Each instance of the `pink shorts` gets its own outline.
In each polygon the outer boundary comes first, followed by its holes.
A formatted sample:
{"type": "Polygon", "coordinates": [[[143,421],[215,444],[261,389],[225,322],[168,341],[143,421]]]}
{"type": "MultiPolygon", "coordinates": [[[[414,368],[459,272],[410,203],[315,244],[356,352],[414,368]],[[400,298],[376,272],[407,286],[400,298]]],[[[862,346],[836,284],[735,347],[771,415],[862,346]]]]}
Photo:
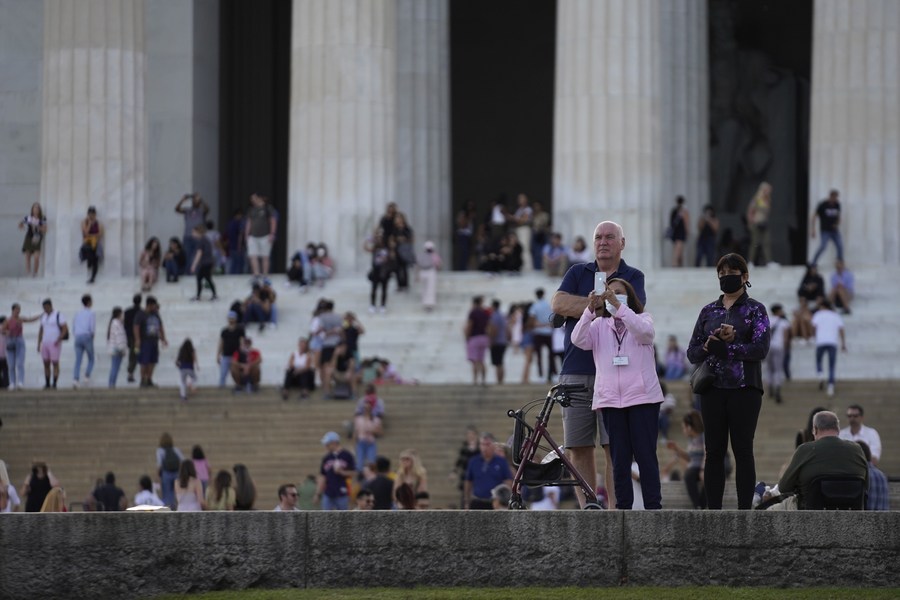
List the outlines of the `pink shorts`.
{"type": "Polygon", "coordinates": [[[484,362],[486,351],[489,345],[489,339],[487,335],[480,335],[476,336],[473,336],[468,339],[466,344],[467,354],[467,360],[475,362],[484,362]]]}
{"type": "Polygon", "coordinates": [[[41,350],[41,356],[44,362],[58,363],[60,358],[61,348],[61,344],[57,346],[56,342],[48,343],[42,341],[41,350]]]}

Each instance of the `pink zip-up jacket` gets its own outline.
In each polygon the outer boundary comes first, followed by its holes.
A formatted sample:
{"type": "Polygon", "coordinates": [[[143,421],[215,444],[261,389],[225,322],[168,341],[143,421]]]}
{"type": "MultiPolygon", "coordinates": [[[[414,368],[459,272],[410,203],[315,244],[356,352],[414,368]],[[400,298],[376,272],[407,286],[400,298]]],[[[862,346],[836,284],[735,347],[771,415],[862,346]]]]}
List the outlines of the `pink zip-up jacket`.
{"type": "Polygon", "coordinates": [[[641,404],[660,403],[664,400],[656,370],[653,343],[655,334],[652,316],[648,313],[636,314],[623,302],[617,311],[615,316],[623,320],[626,328],[620,352],[613,318],[595,318],[595,314],[587,307],[571,333],[571,342],[578,348],[592,352],[596,370],[592,407],[595,411],[601,408],[625,408],[641,404]],[[628,357],[628,366],[615,366],[612,359],[617,355],[628,357]]]}

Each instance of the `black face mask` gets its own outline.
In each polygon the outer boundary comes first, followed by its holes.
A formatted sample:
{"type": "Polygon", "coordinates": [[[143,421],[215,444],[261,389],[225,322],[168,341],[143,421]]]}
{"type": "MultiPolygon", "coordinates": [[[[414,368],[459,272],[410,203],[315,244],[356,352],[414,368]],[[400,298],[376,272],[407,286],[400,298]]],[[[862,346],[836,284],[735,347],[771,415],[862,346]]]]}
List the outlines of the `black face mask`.
{"type": "Polygon", "coordinates": [[[734,293],[743,288],[742,275],[724,275],[719,277],[720,285],[720,289],[723,293],[730,294],[734,293]]]}

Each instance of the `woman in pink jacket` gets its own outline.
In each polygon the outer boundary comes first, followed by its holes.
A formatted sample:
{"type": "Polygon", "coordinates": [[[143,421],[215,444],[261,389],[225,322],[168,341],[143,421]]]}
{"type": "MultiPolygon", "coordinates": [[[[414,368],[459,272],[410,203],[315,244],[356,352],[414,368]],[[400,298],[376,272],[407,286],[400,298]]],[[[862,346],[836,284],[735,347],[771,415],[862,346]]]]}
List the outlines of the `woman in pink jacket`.
{"type": "Polygon", "coordinates": [[[631,284],[621,279],[611,279],[602,295],[591,291],[588,305],[572,332],[571,341],[577,348],[592,351],[596,368],[596,375],[592,408],[601,411],[610,441],[617,509],[631,509],[633,501],[632,474],[632,455],[639,466],[644,507],[650,509],[661,509],[661,491],[656,451],[659,409],[663,399],[653,352],[654,328],[651,315],[645,312],[631,284]]]}

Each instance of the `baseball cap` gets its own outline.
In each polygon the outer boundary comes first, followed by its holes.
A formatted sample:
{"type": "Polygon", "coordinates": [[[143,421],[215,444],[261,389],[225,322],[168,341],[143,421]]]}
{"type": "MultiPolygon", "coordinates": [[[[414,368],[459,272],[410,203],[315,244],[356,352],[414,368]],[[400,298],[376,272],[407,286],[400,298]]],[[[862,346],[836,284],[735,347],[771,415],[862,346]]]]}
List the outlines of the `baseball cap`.
{"type": "Polygon", "coordinates": [[[424,249],[427,250],[433,250],[435,246],[433,242],[431,241],[426,241],[424,244],[424,249]]]}
{"type": "Polygon", "coordinates": [[[237,313],[234,311],[230,311],[227,313],[227,317],[230,321],[230,319],[237,319],[237,313]]]}
{"type": "Polygon", "coordinates": [[[327,445],[331,443],[340,441],[340,437],[337,432],[332,431],[328,431],[323,437],[321,441],[321,445],[327,445]]]}

